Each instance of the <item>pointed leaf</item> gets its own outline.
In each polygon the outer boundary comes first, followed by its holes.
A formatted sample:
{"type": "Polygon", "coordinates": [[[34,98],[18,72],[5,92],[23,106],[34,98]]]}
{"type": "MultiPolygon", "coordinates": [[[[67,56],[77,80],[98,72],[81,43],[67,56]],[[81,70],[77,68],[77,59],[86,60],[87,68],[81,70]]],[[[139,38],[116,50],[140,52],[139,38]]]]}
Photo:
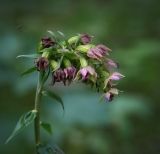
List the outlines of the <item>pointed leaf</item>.
{"type": "Polygon", "coordinates": [[[29,58],[34,59],[39,57],[39,55],[37,54],[31,54],[27,55],[20,55],[15,58],[29,58]]]}
{"type": "Polygon", "coordinates": [[[42,91],[42,93],[44,96],[48,96],[60,103],[64,111],[64,105],[63,101],[60,96],[51,91],[42,91]]]}
{"type": "Polygon", "coordinates": [[[27,113],[22,115],[17,123],[16,127],[15,128],[12,133],[6,141],[5,143],[7,144],[10,140],[18,134],[25,128],[33,122],[36,116],[36,112],[37,111],[33,110],[28,112],[27,113]]]}
{"type": "Polygon", "coordinates": [[[42,122],[40,123],[42,128],[50,134],[52,134],[52,126],[48,123],[42,122]]]}
{"type": "Polygon", "coordinates": [[[53,37],[56,38],[56,36],[54,32],[50,30],[46,31],[53,37]]]}
{"type": "Polygon", "coordinates": [[[21,75],[22,76],[29,74],[37,70],[38,69],[34,66],[35,67],[32,67],[23,72],[21,75]]]}
{"type": "Polygon", "coordinates": [[[50,68],[49,68],[47,73],[45,73],[43,77],[41,82],[42,82],[43,85],[47,80],[50,74],[50,68]]]}
{"type": "Polygon", "coordinates": [[[60,31],[56,31],[63,37],[65,37],[64,33],[60,31]]]}

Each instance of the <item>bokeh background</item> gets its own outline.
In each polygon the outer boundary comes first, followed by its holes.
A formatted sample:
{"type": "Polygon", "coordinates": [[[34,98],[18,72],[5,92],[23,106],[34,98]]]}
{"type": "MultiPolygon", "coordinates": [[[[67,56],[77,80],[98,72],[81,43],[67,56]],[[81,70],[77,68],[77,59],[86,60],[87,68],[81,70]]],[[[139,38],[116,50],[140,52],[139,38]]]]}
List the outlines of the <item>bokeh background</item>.
{"type": "Polygon", "coordinates": [[[51,88],[61,95],[65,104],[65,111],[64,116],[60,105],[49,99],[44,99],[42,104],[42,119],[52,123],[53,129],[53,134],[51,137],[42,130],[43,141],[50,141],[52,145],[56,144],[68,154],[160,154],[160,124],[159,120],[160,114],[160,49],[160,0],[78,0],[37,0],[1,0],[0,3],[0,154],[34,154],[34,142],[33,125],[26,129],[12,141],[8,145],[4,145],[5,140],[11,132],[20,116],[25,112],[32,109],[34,100],[37,74],[29,75],[25,77],[21,78],[20,73],[33,64],[33,61],[27,60],[17,60],[15,57],[19,54],[26,54],[36,52],[37,44],[42,36],[46,35],[47,30],[60,31],[64,32],[68,37],[78,33],[86,32],[95,36],[95,42],[99,43],[101,42],[113,49],[111,57],[120,63],[120,70],[126,77],[120,83],[118,87],[124,92],[111,103],[99,103],[99,94],[87,87],[81,84],[74,84],[68,88],[61,85],[57,85],[51,88]]]}

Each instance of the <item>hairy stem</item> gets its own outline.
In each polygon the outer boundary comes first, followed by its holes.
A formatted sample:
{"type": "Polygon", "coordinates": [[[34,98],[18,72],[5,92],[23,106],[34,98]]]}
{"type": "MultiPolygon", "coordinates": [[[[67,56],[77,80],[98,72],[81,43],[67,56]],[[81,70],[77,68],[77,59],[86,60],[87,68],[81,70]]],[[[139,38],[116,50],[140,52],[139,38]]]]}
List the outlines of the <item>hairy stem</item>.
{"type": "Polygon", "coordinates": [[[40,144],[41,140],[40,142],[40,107],[41,93],[43,85],[41,81],[42,81],[42,76],[43,76],[42,72],[39,72],[38,75],[38,80],[36,93],[35,100],[35,109],[37,113],[34,123],[35,135],[35,139],[36,147],[40,144]]]}

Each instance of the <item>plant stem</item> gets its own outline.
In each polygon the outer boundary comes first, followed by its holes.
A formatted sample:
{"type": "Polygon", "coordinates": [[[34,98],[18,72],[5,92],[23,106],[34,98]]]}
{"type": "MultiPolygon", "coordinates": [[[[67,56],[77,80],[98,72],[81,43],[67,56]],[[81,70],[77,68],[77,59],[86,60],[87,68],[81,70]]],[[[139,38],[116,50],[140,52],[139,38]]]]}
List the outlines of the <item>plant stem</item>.
{"type": "Polygon", "coordinates": [[[38,80],[36,93],[35,100],[35,109],[37,113],[36,116],[34,123],[35,134],[35,138],[36,148],[37,150],[37,147],[40,143],[40,106],[41,94],[42,88],[43,86],[41,81],[42,79],[42,74],[43,76],[42,72],[39,72],[38,75],[38,80]]]}

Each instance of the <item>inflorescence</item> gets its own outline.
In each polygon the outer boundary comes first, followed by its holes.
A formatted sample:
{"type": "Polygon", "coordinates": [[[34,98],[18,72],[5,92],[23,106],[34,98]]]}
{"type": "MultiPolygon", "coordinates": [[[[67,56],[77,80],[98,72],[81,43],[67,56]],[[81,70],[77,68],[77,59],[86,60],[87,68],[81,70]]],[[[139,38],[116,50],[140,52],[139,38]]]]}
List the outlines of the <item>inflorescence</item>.
{"type": "Polygon", "coordinates": [[[90,85],[95,88],[100,92],[103,92],[105,100],[108,102],[113,100],[114,96],[119,94],[119,90],[115,87],[116,85],[114,82],[119,80],[124,77],[123,75],[116,71],[115,71],[118,67],[118,63],[108,58],[112,50],[106,46],[102,44],[96,45],[91,43],[93,38],[93,37],[87,34],[79,34],[77,35],[65,40],[58,40],[55,36],[42,38],[39,47],[38,52],[40,56],[36,61],[36,66],[38,71],[45,71],[50,70],[52,75],[52,79],[54,84],[57,82],[62,82],[66,85],[68,85],[74,81],[81,81],[86,84],[90,85]]]}

